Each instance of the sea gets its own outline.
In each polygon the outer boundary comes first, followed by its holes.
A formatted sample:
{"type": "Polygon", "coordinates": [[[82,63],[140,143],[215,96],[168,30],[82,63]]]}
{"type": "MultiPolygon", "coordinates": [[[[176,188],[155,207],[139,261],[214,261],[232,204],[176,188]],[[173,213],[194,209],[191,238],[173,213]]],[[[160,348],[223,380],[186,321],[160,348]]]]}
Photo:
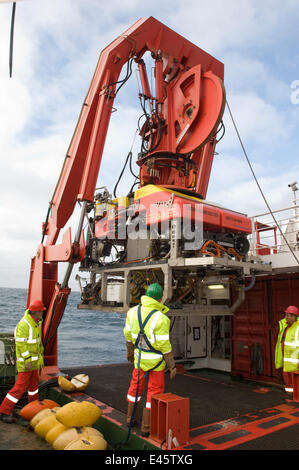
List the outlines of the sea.
{"type": "MultiPolygon", "coordinates": [[[[96,310],[78,310],[77,305],[80,301],[80,292],[70,292],[70,294],[65,311],[58,329],[58,367],[63,368],[104,364],[116,364],[126,362],[126,346],[123,331],[125,320],[125,315],[121,313],[94,311],[96,310]]],[[[23,315],[26,309],[27,289],[9,288],[0,288],[0,333],[13,333],[16,325],[23,315]]]]}

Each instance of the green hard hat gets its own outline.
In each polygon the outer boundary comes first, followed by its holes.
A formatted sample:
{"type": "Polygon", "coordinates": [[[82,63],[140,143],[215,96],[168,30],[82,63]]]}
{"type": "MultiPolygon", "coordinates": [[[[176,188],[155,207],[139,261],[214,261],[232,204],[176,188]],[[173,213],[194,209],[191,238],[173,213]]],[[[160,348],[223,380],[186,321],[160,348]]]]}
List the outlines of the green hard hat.
{"type": "Polygon", "coordinates": [[[163,294],[163,288],[158,283],[154,283],[149,285],[146,291],[146,295],[155,299],[155,300],[159,300],[162,298],[163,294]]]}

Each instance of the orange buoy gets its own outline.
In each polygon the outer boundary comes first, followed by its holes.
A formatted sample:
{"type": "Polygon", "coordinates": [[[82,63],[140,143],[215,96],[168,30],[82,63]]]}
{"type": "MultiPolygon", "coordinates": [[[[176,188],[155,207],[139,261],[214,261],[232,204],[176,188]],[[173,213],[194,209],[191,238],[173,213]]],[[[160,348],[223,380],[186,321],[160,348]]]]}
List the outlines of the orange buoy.
{"type": "Polygon", "coordinates": [[[22,409],[19,414],[21,418],[30,421],[36,414],[44,409],[48,408],[51,409],[55,407],[59,407],[59,404],[52,400],[46,399],[42,401],[36,400],[29,403],[25,406],[22,409]]]}

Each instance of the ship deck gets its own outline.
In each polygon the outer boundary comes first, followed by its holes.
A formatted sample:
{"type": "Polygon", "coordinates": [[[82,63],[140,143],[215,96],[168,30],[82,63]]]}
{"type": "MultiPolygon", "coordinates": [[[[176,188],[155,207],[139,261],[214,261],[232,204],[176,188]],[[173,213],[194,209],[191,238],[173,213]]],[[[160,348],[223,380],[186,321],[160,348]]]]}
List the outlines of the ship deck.
{"type": "MultiPolygon", "coordinates": [[[[188,397],[190,401],[190,437],[188,441],[176,449],[185,451],[200,450],[299,450],[299,403],[290,399],[282,389],[277,386],[246,381],[232,377],[227,373],[208,370],[188,371],[182,370],[171,382],[167,372],[165,379],[165,391],[183,397],[188,397]]],[[[128,431],[126,424],[126,415],[127,407],[126,396],[131,377],[132,365],[128,364],[109,365],[67,368],[60,369],[65,374],[71,376],[84,372],[90,377],[90,382],[85,392],[67,393],[61,391],[57,386],[46,388],[43,393],[48,397],[57,401],[62,405],[72,400],[89,400],[101,407],[103,414],[99,421],[99,428],[104,434],[110,449],[139,450],[149,450],[166,449],[166,443],[140,437],[140,428],[142,409],[145,404],[145,396],[137,408],[137,423],[131,432],[130,439],[120,448],[119,442],[125,441],[128,431]]],[[[51,446],[26,427],[18,424],[8,425],[0,421],[0,450],[50,450],[51,446]]]]}
{"type": "MultiPolygon", "coordinates": [[[[169,392],[182,397],[190,397],[190,439],[186,444],[178,448],[183,450],[299,450],[299,404],[290,399],[288,395],[279,387],[240,380],[232,377],[228,374],[209,370],[183,371],[176,375],[175,379],[170,381],[168,372],[165,379],[165,392],[169,392]]],[[[118,425],[128,432],[125,424],[127,407],[126,396],[131,377],[132,367],[129,363],[110,365],[62,369],[63,373],[73,376],[79,373],[86,373],[90,378],[89,386],[83,394],[78,394],[77,399],[92,399],[102,407],[104,417],[118,425]]],[[[139,437],[142,408],[145,404],[144,396],[136,410],[137,424],[131,432],[139,437]]],[[[165,449],[165,445],[147,438],[148,442],[159,448],[165,449]]]]}

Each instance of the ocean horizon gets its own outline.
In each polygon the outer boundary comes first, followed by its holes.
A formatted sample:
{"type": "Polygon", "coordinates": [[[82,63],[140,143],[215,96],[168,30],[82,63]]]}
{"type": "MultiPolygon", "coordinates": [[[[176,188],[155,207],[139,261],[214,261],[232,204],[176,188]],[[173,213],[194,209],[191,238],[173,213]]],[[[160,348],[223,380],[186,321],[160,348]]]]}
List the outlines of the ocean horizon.
{"type": "MultiPolygon", "coordinates": [[[[63,368],[76,367],[103,364],[113,364],[126,362],[126,346],[123,331],[125,320],[125,315],[121,313],[107,312],[103,312],[96,310],[81,310],[77,309],[77,304],[80,303],[81,295],[79,291],[71,291],[66,308],[58,329],[58,367],[63,368]]],[[[0,332],[13,333],[16,325],[23,315],[26,309],[27,289],[0,287],[0,332]]]]}

